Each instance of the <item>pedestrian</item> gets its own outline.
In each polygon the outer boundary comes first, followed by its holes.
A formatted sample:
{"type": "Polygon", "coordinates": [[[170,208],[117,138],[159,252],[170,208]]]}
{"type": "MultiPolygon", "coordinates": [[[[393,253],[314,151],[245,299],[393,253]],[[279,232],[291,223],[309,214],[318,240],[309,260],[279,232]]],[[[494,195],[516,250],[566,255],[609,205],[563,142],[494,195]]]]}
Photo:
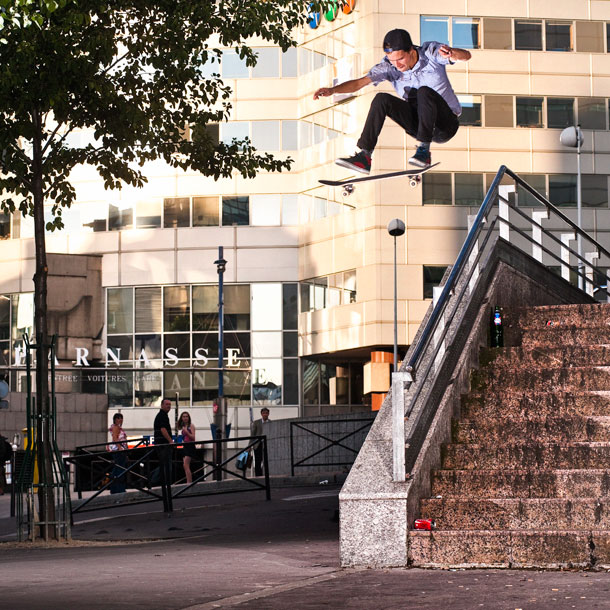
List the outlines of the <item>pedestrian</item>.
{"type": "Polygon", "coordinates": [[[458,132],[461,106],[446,74],[446,65],[461,61],[468,61],[471,57],[471,52],[434,41],[424,42],[419,46],[413,45],[410,34],[405,29],[395,29],[388,32],[383,40],[384,59],[370,69],[367,75],[327,88],[320,88],[314,93],[313,100],[335,94],[353,93],[372,83],[376,85],[386,80],[391,83],[399,97],[386,93],[377,93],[371,105],[361,136],[357,143],[360,150],[352,157],[336,159],[337,164],[365,174],[370,173],[373,152],[386,117],[390,117],[410,135],[418,140],[416,152],[409,160],[409,164],[424,168],[431,164],[430,142],[442,143],[449,140],[458,132]]]}
{"type": "Polygon", "coordinates": [[[124,474],[128,464],[126,451],[128,448],[126,433],[123,428],[123,416],[120,412],[113,415],[113,423],[109,428],[112,440],[109,446],[113,458],[114,466],[111,474],[113,478],[110,488],[110,494],[126,492],[126,475],[124,474]]]}
{"type": "Polygon", "coordinates": [[[8,439],[0,434],[0,495],[4,495],[5,489],[7,485],[5,466],[6,468],[6,462],[10,460],[13,452],[13,448],[8,439]]]}
{"type": "MultiPolygon", "coordinates": [[[[262,417],[252,422],[251,427],[251,436],[266,436],[266,428],[269,421],[269,408],[263,407],[260,412],[262,417]]],[[[264,454],[262,442],[258,442],[254,448],[255,472],[255,476],[263,476],[263,460],[264,454]]],[[[265,460],[265,471],[268,467],[267,463],[265,460]]]]}
{"type": "Polygon", "coordinates": [[[187,484],[192,483],[192,474],[190,466],[192,459],[195,457],[196,449],[194,442],[196,439],[196,426],[192,423],[190,414],[187,412],[182,412],[178,421],[178,427],[177,432],[182,434],[183,440],[183,446],[182,450],[183,460],[183,465],[186,477],[187,484]]]}
{"type": "Polygon", "coordinates": [[[159,463],[159,471],[165,513],[171,512],[172,508],[171,493],[171,470],[172,448],[173,441],[171,433],[171,427],[168,414],[171,409],[171,400],[168,398],[163,398],[161,404],[160,409],[155,418],[154,423],[154,442],[159,463]]]}

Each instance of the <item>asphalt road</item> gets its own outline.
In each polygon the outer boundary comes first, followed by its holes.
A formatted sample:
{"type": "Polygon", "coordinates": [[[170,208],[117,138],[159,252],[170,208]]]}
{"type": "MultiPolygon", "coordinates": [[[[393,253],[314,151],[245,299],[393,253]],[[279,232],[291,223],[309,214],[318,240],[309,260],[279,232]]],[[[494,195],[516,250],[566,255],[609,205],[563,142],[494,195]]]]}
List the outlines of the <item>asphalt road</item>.
{"type": "MultiPolygon", "coordinates": [[[[96,609],[198,610],[233,607],[278,610],[318,608],[468,610],[482,608],[494,610],[583,609],[610,609],[610,574],[603,572],[550,572],[503,570],[341,570],[339,563],[338,524],[336,514],[339,487],[322,486],[307,488],[274,489],[271,502],[260,492],[223,495],[183,500],[170,518],[159,512],[159,505],[135,506],[84,514],[73,528],[74,543],[41,548],[7,542],[0,544],[0,602],[5,609],[49,610],[96,609]]],[[[6,542],[12,523],[0,517],[0,532],[6,542]]]]}

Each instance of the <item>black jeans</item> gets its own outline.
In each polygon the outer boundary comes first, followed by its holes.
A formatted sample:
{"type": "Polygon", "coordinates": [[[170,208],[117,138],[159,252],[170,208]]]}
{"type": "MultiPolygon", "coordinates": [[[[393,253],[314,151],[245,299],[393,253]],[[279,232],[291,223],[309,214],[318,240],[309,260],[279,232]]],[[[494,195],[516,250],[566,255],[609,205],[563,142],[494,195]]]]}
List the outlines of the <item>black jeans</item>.
{"type": "Polygon", "coordinates": [[[388,93],[378,93],[373,100],[360,138],[357,144],[359,148],[370,151],[374,150],[386,117],[390,117],[410,135],[421,142],[446,142],[454,136],[459,127],[459,120],[439,93],[428,87],[422,87],[418,89],[411,89],[407,100],[388,93]]]}

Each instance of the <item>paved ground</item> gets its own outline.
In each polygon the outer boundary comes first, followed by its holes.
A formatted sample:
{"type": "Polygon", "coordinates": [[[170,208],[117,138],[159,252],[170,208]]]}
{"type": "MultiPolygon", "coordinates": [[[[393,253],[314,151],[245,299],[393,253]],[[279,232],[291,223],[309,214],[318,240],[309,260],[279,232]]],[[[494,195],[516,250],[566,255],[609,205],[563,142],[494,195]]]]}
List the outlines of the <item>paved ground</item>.
{"type": "Polygon", "coordinates": [[[8,498],[0,497],[0,599],[2,608],[36,610],[104,609],[193,610],[237,607],[247,609],[283,610],[318,608],[471,610],[481,608],[494,610],[583,609],[610,609],[610,574],[595,572],[549,572],[494,570],[447,571],[437,570],[342,570],[339,565],[338,524],[336,517],[339,486],[319,486],[274,489],[269,503],[262,492],[239,493],[184,500],[176,504],[177,509],[169,519],[160,510],[159,504],[125,507],[78,516],[73,532],[75,544],[51,548],[25,548],[12,542],[14,522],[8,518],[8,498]]]}

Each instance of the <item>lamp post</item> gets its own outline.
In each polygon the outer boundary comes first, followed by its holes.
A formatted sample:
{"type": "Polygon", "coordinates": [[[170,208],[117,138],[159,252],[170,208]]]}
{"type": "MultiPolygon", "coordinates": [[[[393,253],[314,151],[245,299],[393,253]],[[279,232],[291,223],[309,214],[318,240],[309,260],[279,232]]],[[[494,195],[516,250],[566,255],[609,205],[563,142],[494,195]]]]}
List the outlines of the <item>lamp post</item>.
{"type": "Polygon", "coordinates": [[[396,238],[403,235],[405,232],[405,223],[401,220],[396,218],[390,221],[387,228],[388,232],[394,239],[394,341],[393,364],[393,371],[397,373],[398,367],[398,350],[397,346],[398,342],[397,319],[397,251],[396,238]]]}
{"type": "Polygon", "coordinates": [[[218,374],[218,398],[214,410],[214,419],[216,440],[220,442],[215,443],[215,460],[216,469],[214,475],[214,480],[221,480],[223,476],[219,466],[223,461],[224,453],[221,441],[226,435],[226,408],[224,396],[224,381],[223,376],[224,370],[223,349],[224,327],[224,305],[223,282],[227,262],[223,256],[223,246],[219,246],[218,251],[218,259],[213,263],[217,266],[218,278],[218,364],[219,369],[218,374]]]}
{"type": "MultiPolygon", "coordinates": [[[[577,227],[582,230],[582,199],[581,195],[582,191],[581,186],[581,149],[584,139],[580,125],[565,128],[560,135],[560,143],[565,146],[577,149],[577,227]]],[[[577,265],[579,273],[578,276],[578,285],[579,289],[583,290],[584,286],[583,278],[581,274],[582,266],[582,239],[580,233],[577,236],[577,250],[579,258],[577,265]]]]}

